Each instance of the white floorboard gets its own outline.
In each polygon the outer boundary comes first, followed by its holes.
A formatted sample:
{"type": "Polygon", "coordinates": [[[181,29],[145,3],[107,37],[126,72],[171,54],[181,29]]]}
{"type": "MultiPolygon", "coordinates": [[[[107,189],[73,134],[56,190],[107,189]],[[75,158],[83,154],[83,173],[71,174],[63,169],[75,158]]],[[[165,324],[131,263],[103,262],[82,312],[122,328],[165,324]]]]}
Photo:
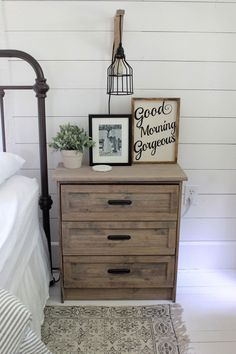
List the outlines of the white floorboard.
{"type": "MultiPolygon", "coordinates": [[[[236,354],[236,270],[214,271],[204,270],[183,271],[180,270],[178,276],[177,303],[181,304],[183,311],[182,316],[186,326],[193,350],[197,354],[236,354]]],[[[108,305],[112,306],[121,305],[143,305],[160,303],[160,301],[67,301],[62,305],[108,305]]],[[[47,304],[60,304],[60,294],[58,283],[55,287],[51,288],[51,297],[47,304]]]]}
{"type": "Polygon", "coordinates": [[[219,343],[196,343],[194,346],[194,347],[196,354],[235,354],[236,352],[236,342],[232,343],[226,342],[223,342],[219,343]]]}

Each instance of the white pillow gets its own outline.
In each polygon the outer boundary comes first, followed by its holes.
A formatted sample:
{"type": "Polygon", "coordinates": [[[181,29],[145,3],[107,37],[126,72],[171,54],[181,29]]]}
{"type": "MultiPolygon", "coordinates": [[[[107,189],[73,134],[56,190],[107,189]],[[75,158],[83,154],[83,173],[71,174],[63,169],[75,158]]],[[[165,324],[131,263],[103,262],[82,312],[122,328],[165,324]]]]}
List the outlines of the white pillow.
{"type": "Polygon", "coordinates": [[[0,152],[0,184],[2,184],[5,180],[13,175],[18,171],[19,171],[25,162],[25,160],[19,156],[15,154],[6,152],[0,152]]]}

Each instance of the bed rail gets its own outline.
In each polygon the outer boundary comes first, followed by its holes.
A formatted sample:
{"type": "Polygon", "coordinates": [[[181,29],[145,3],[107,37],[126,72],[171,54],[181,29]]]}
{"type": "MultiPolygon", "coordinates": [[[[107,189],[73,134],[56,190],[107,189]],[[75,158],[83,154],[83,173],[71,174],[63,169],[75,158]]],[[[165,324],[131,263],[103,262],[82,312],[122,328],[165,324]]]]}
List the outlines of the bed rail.
{"type": "Polygon", "coordinates": [[[41,194],[39,198],[39,205],[42,211],[43,219],[43,226],[47,239],[50,258],[51,270],[52,268],[51,239],[50,232],[50,218],[49,211],[52,205],[52,200],[48,190],[48,177],[47,154],[46,125],[46,119],[45,102],[46,94],[49,89],[49,87],[46,82],[43,71],[37,60],[27,53],[22,51],[6,49],[7,50],[0,50],[0,58],[18,58],[25,61],[34,69],[36,76],[35,83],[32,85],[10,85],[6,86],[0,85],[0,112],[1,116],[2,138],[2,143],[3,151],[7,151],[7,146],[5,126],[4,105],[5,90],[34,90],[36,94],[38,110],[39,147],[40,165],[41,194]]]}

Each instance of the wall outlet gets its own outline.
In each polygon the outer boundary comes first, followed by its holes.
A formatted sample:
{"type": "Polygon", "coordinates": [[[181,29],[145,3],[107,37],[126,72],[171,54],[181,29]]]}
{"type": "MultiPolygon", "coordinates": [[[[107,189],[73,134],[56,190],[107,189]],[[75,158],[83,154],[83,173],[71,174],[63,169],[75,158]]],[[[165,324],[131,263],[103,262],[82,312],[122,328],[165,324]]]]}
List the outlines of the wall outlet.
{"type": "Polygon", "coordinates": [[[184,200],[184,204],[186,204],[190,203],[192,205],[197,205],[198,200],[198,196],[199,186],[195,185],[186,185],[185,187],[184,200]]]}

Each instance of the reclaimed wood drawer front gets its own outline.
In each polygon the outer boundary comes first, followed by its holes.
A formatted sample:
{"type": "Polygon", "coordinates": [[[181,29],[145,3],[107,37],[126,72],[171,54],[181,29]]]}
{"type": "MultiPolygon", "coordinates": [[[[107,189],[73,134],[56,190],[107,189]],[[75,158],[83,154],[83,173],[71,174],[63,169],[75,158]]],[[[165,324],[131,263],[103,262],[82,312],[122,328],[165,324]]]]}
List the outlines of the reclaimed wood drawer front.
{"type": "Polygon", "coordinates": [[[108,220],[143,220],[177,220],[178,197],[179,189],[178,185],[61,185],[61,204],[62,220],[65,221],[108,220]]]}
{"type": "Polygon", "coordinates": [[[100,256],[64,256],[63,260],[64,266],[64,287],[67,288],[146,288],[169,287],[173,287],[174,261],[174,257],[168,256],[100,256]]]}
{"type": "Polygon", "coordinates": [[[64,300],[104,300],[108,299],[109,300],[113,299],[128,300],[145,300],[149,299],[156,300],[173,300],[173,288],[168,287],[166,288],[64,288],[64,300]]]}
{"type": "Polygon", "coordinates": [[[176,233],[176,222],[122,222],[62,222],[62,246],[64,255],[175,255],[176,233]]]}

